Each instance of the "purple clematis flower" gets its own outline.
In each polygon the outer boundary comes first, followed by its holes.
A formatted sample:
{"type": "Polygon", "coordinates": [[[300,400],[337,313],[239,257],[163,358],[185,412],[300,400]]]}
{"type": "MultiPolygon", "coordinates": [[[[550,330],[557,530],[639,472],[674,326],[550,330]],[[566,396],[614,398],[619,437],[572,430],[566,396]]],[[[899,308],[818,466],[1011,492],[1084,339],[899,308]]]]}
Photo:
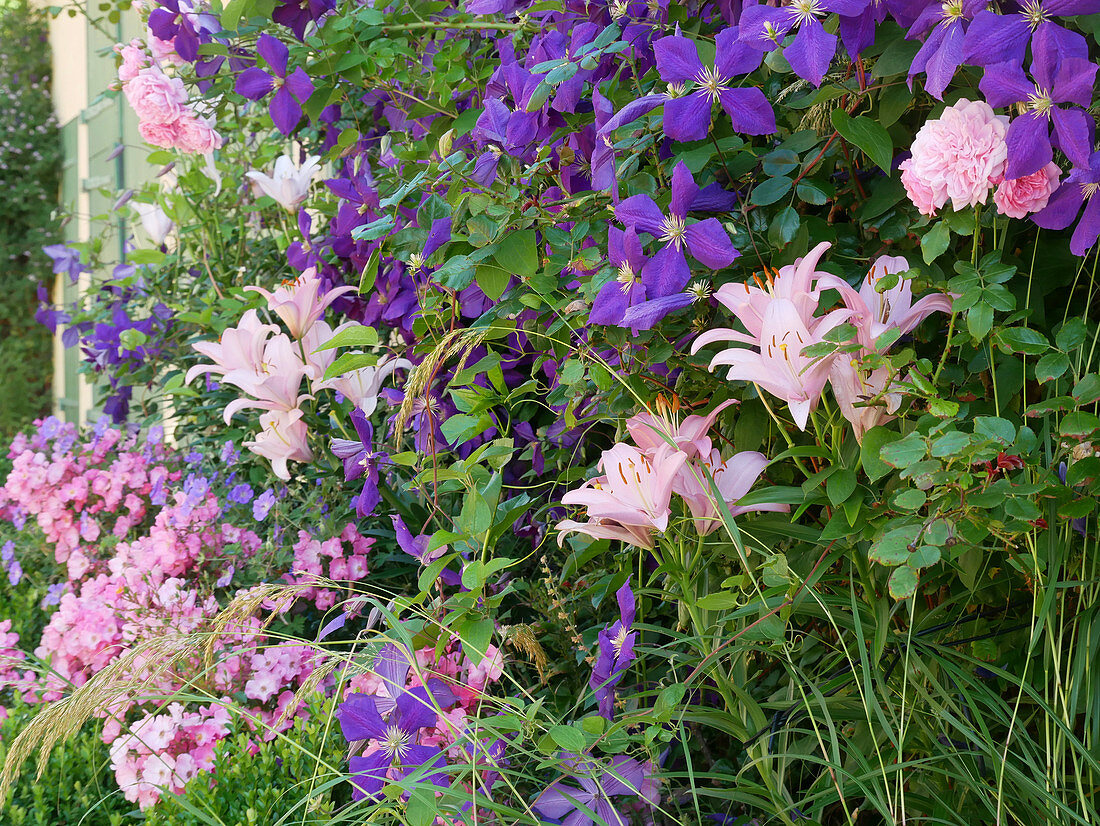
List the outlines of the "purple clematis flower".
{"type": "Polygon", "coordinates": [[[257,52],[268,64],[271,74],[258,67],[251,67],[238,76],[235,88],[237,93],[250,100],[259,101],[274,89],[277,90],[269,105],[270,114],[275,125],[284,136],[289,135],[297,125],[302,116],[302,106],[314,92],[314,85],[304,70],[299,66],[288,76],[289,49],[285,44],[268,34],[261,34],[257,43],[257,52]]]}
{"type": "Polygon", "coordinates": [[[1007,62],[1022,65],[1029,41],[1035,47],[1034,37],[1041,35],[1054,43],[1060,54],[1069,55],[1088,48],[1082,35],[1070,31],[1051,21],[1050,17],[1094,14],[1100,12],[1100,0],[1026,0],[1017,6],[1020,10],[1014,13],[998,14],[988,10],[978,11],[968,29],[964,44],[963,58],[969,65],[988,66],[1007,62]]]}
{"type": "Polygon", "coordinates": [[[82,273],[87,271],[87,267],[82,264],[79,251],[64,244],[55,244],[42,247],[42,251],[52,260],[52,273],[57,274],[67,274],[74,285],[82,273]]]}
{"type": "Polygon", "coordinates": [[[172,41],[177,53],[182,59],[192,63],[196,61],[200,44],[209,40],[209,35],[218,32],[220,28],[217,17],[211,14],[195,12],[191,3],[186,0],[158,0],[158,6],[151,11],[148,20],[149,29],[159,40],[172,41]]]}
{"type": "Polygon", "coordinates": [[[1080,218],[1071,238],[1070,250],[1077,256],[1084,256],[1100,237],[1100,199],[1094,197],[1100,188],[1100,152],[1094,152],[1090,157],[1088,167],[1076,167],[1051,197],[1047,206],[1031,218],[1040,227],[1058,230],[1067,228],[1080,214],[1080,218]]]}
{"type": "Polygon", "coordinates": [[[685,217],[700,190],[685,163],[679,162],[673,172],[669,215],[664,215],[652,198],[645,194],[638,194],[621,201],[616,208],[616,218],[632,229],[648,233],[658,239],[664,245],[646,265],[642,273],[642,281],[646,284],[647,298],[659,298],[681,292],[691,276],[684,252],[685,248],[701,263],[713,269],[721,269],[732,263],[739,255],[718,220],[710,218],[688,225],[685,217]]]}
{"type": "Polygon", "coordinates": [[[623,672],[635,658],[634,645],[637,635],[631,629],[636,613],[635,597],[630,587],[630,578],[615,594],[620,610],[620,619],[608,627],[600,631],[598,637],[598,656],[589,682],[598,702],[600,716],[612,721],[614,714],[615,686],[621,681],[623,672]]]}
{"type": "Polygon", "coordinates": [[[910,89],[913,77],[922,73],[926,74],[925,90],[937,99],[942,99],[942,94],[963,60],[964,41],[969,21],[978,10],[984,7],[986,0],[950,0],[942,3],[932,2],[923,9],[909,30],[906,39],[915,39],[930,31],[925,41],[914,58],[908,74],[910,89]]]}
{"type": "Polygon", "coordinates": [[[704,139],[712,126],[712,103],[719,103],[731,120],[736,131],[752,135],[764,135],[774,133],[776,128],[774,113],[762,91],[756,87],[734,88],[728,86],[732,78],[750,73],[760,66],[764,54],[758,48],[738,39],[738,27],[730,27],[719,33],[716,40],[717,51],[714,67],[705,67],[699,57],[695,42],[680,35],[663,37],[653,45],[660,78],[671,84],[695,83],[695,89],[682,97],[669,96],[664,105],[664,133],[675,140],[686,141],[704,139]]]}
{"type": "Polygon", "coordinates": [[[365,476],[363,489],[356,501],[356,511],[359,517],[363,518],[370,515],[381,500],[381,496],[378,488],[379,478],[378,467],[380,462],[388,461],[388,453],[373,451],[373,428],[363,411],[358,406],[351,412],[351,419],[359,439],[353,440],[334,438],[331,442],[331,451],[344,462],[345,481],[351,481],[365,476]]]}
{"type": "MultiPolygon", "coordinates": [[[[400,779],[422,768],[446,769],[445,754],[438,748],[416,744],[420,729],[436,725],[437,713],[427,688],[419,687],[402,693],[394,703],[392,711],[385,720],[378,707],[378,697],[364,694],[351,694],[339,707],[336,714],[345,738],[350,742],[364,740],[374,742],[379,747],[366,757],[352,757],[350,761],[355,799],[359,800],[377,795],[391,776],[400,779]]],[[[438,786],[448,786],[450,782],[445,771],[431,771],[423,779],[438,786]]]]}
{"type": "Polygon", "coordinates": [[[1064,56],[1050,29],[1039,29],[1033,40],[1030,81],[1020,66],[1014,63],[1003,63],[987,67],[980,87],[992,107],[1005,107],[1024,102],[1027,111],[1013,119],[1006,136],[1008,151],[1006,178],[1015,179],[1038,171],[1053,159],[1051,126],[1056,143],[1075,166],[1087,166],[1094,142],[1094,120],[1086,111],[1092,101],[1093,85],[1098,67],[1081,56],[1064,56]]]}
{"type": "Polygon", "coordinates": [[[273,10],[272,19],[276,22],[292,30],[299,40],[304,39],[305,30],[309,24],[318,20],[325,14],[335,9],[335,0],[287,0],[273,10]]]}
{"type": "Polygon", "coordinates": [[[616,277],[603,286],[593,302],[589,318],[592,323],[613,326],[622,326],[623,316],[629,307],[646,299],[646,286],[641,277],[649,260],[644,255],[640,241],[634,229],[630,228],[624,231],[612,226],[608,228],[609,262],[618,269],[616,277]]]}
{"type": "Polygon", "coordinates": [[[838,38],[824,29],[820,19],[833,12],[849,16],[861,14],[865,5],[864,0],[796,0],[790,4],[779,7],[756,5],[745,8],[741,16],[739,38],[764,50],[771,51],[778,47],[789,33],[797,29],[794,39],[784,49],[784,56],[796,74],[816,86],[820,85],[835,55],[838,38]]]}
{"type": "Polygon", "coordinates": [[[535,800],[534,807],[543,817],[553,818],[566,826],[585,826],[598,822],[606,826],[626,826],[631,820],[616,808],[611,798],[618,795],[640,795],[645,779],[645,769],[641,763],[623,754],[612,759],[610,766],[588,759],[574,759],[567,761],[571,777],[579,786],[570,785],[560,780],[553,783],[535,800]],[[595,821],[592,814],[598,815],[599,821],[595,821]]]}

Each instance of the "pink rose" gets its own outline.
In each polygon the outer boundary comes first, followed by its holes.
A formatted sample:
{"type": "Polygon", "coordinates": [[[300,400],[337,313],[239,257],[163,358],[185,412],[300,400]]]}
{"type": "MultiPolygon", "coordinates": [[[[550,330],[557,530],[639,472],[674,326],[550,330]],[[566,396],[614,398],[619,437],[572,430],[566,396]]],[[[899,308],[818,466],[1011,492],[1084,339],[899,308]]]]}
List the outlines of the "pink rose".
{"type": "Polygon", "coordinates": [[[126,97],[141,121],[165,125],[172,123],[179,119],[186,109],[187,94],[182,82],[177,78],[170,78],[157,67],[149,67],[138,72],[136,76],[125,85],[124,90],[126,97]]]}
{"type": "Polygon", "coordinates": [[[124,84],[130,82],[144,69],[150,65],[150,61],[139,40],[134,40],[126,46],[119,44],[115,48],[122,58],[122,63],[119,68],[118,73],[119,80],[124,84]]]}
{"type": "Polygon", "coordinates": [[[164,148],[171,148],[176,145],[179,134],[178,121],[165,124],[142,120],[139,124],[139,131],[142,137],[147,143],[164,148]]]}
{"type": "Polygon", "coordinates": [[[177,144],[177,148],[184,152],[195,154],[207,154],[214,151],[222,146],[222,138],[209,124],[206,120],[187,110],[179,122],[179,134],[177,144]]]}
{"type": "Polygon", "coordinates": [[[940,118],[927,121],[918,132],[911,149],[912,157],[901,165],[902,181],[911,200],[922,213],[931,216],[950,199],[956,211],[985,202],[990,188],[1002,182],[1007,159],[1006,136],[1008,117],[996,115],[986,102],[960,99],[955,105],[946,109],[940,118]]]}
{"type": "Polygon", "coordinates": [[[1055,163],[1051,162],[1038,171],[1020,178],[1003,181],[994,192],[994,200],[1000,213],[1013,218],[1024,218],[1030,213],[1038,212],[1047,206],[1049,198],[1058,187],[1061,170],[1055,163]]]}

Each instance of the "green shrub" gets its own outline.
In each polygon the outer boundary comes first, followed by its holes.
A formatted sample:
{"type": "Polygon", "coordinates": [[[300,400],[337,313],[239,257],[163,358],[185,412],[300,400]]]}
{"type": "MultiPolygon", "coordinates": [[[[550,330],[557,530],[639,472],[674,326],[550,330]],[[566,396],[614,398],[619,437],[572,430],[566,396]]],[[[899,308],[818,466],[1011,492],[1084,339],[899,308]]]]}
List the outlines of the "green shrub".
{"type": "Polygon", "coordinates": [[[331,703],[323,708],[318,704],[311,704],[309,721],[299,721],[287,737],[263,744],[256,755],[250,755],[248,747],[259,739],[244,732],[230,737],[218,745],[215,768],[211,776],[201,775],[189,783],[180,796],[165,795],[157,805],[145,813],[147,826],[269,826],[287,815],[287,822],[298,824],[327,823],[337,800],[349,796],[350,789],[343,779],[328,768],[346,771],[347,747],[331,714],[331,703]]]}
{"type": "MultiPolygon", "coordinates": [[[[124,798],[118,788],[109,765],[108,747],[102,742],[98,727],[88,726],[73,738],[52,750],[41,778],[36,778],[33,757],[28,761],[13,788],[10,798],[0,812],[0,822],[7,826],[118,826],[131,820],[127,816],[135,807],[124,798]]],[[[9,716],[0,729],[0,762],[5,758],[10,743],[36,711],[33,707],[18,703],[9,709],[9,716]]]]}

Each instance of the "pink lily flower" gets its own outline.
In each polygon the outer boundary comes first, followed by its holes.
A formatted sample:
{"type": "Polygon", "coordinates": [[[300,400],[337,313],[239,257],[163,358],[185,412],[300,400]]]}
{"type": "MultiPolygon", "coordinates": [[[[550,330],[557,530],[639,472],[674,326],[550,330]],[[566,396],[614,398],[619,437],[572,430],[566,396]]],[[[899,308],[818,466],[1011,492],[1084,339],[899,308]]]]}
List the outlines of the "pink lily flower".
{"type": "Polygon", "coordinates": [[[412,370],[413,365],[409,360],[402,358],[391,358],[383,355],[375,365],[363,367],[340,375],[316,385],[314,389],[330,389],[340,393],[369,417],[377,408],[378,398],[383,382],[398,369],[412,370]]]}
{"type": "Polygon", "coordinates": [[[857,441],[861,442],[866,432],[872,428],[892,420],[901,402],[901,394],[894,392],[886,393],[881,403],[872,405],[866,403],[883,392],[890,377],[889,369],[884,367],[871,371],[866,370],[858,359],[842,353],[835,359],[830,375],[830,383],[842,414],[847,421],[852,425],[857,441]]]}
{"type": "Polygon", "coordinates": [[[194,349],[214,362],[213,364],[198,364],[189,369],[185,378],[186,383],[190,383],[196,375],[211,373],[220,375],[239,370],[258,372],[263,362],[266,343],[269,336],[280,331],[276,325],[262,323],[255,308],[244,313],[238,325],[225,330],[218,341],[206,341],[193,344],[194,349]]]}
{"type": "Polygon", "coordinates": [[[751,511],[789,512],[789,506],[777,503],[764,503],[739,507],[736,503],[745,496],[764,470],[770,460],[762,453],[745,451],[737,453],[723,462],[718,450],[713,450],[705,458],[699,457],[682,469],[675,479],[673,490],[685,500],[692,515],[696,531],[702,536],[708,535],[723,523],[707,476],[703,469],[709,471],[720,494],[734,517],[751,511]]]}
{"type": "Polygon", "coordinates": [[[599,538],[616,538],[644,548],[653,548],[652,531],[666,531],[670,514],[670,502],[674,480],[687,460],[686,454],[666,446],[658,450],[652,458],[631,445],[619,443],[603,453],[598,467],[606,475],[588,481],[581,488],[567,493],[562,499],[563,504],[584,506],[590,521],[582,524],[569,519],[557,524],[559,546],[568,532],[576,532],[599,538]]]}
{"type": "Polygon", "coordinates": [[[676,419],[676,410],[671,408],[662,396],[658,401],[658,412],[643,411],[626,420],[626,427],[635,444],[651,457],[661,448],[672,444],[691,459],[710,455],[713,443],[707,434],[721,411],[738,402],[732,399],[721,403],[706,416],[694,414],[688,416],[679,424],[676,419]]]}
{"type": "Polygon", "coordinates": [[[802,258],[771,273],[766,273],[766,282],[761,282],[757,277],[757,286],[730,283],[719,287],[714,296],[746,327],[747,335],[731,329],[715,329],[701,335],[699,347],[715,341],[731,340],[754,345],[760,338],[765,312],[773,301],[781,299],[789,301],[794,305],[804,325],[811,330],[822,320],[815,317],[822,289],[817,283],[822,277],[836,278],[816,269],[821,257],[831,246],[828,242],[822,242],[802,258]]]}
{"type": "Polygon", "coordinates": [[[302,410],[295,408],[288,410],[272,410],[260,416],[261,431],[257,435],[254,440],[245,442],[244,446],[254,453],[271,461],[273,470],[276,476],[285,481],[291,479],[287,463],[289,460],[308,462],[312,461],[313,455],[308,445],[308,429],[302,418],[304,414],[302,410]]]}
{"type": "Polygon", "coordinates": [[[248,408],[289,411],[300,406],[302,401],[312,397],[300,394],[302,379],[305,375],[305,366],[297,350],[300,345],[281,333],[268,340],[264,350],[263,362],[258,369],[238,369],[225,374],[224,381],[241,389],[247,396],[236,399],[227,406],[224,412],[224,420],[228,425],[236,412],[248,408]]]}
{"type": "Polygon", "coordinates": [[[316,268],[311,267],[303,272],[297,280],[285,282],[273,292],[257,286],[248,286],[244,290],[257,292],[264,296],[268,303],[269,309],[281,318],[288,328],[292,338],[301,339],[311,326],[321,318],[330,304],[343,294],[356,291],[356,286],[346,286],[332,289],[320,297],[321,279],[317,276],[316,268]]]}
{"type": "Polygon", "coordinates": [[[876,339],[891,328],[896,328],[903,334],[908,333],[934,312],[952,313],[953,298],[950,294],[934,293],[925,296],[913,303],[912,280],[899,278],[894,287],[881,292],[876,289],[877,282],[883,276],[907,271],[911,268],[906,259],[900,256],[881,256],[873,264],[858,293],[842,279],[828,275],[824,286],[838,289],[846,305],[853,312],[849,321],[857,327],[857,340],[869,352],[876,352],[876,339]]]}
{"type": "MultiPolygon", "coordinates": [[[[764,312],[759,335],[753,342],[757,349],[731,348],[721,351],[711,359],[710,369],[720,366],[729,366],[728,376],[730,380],[750,381],[786,402],[798,427],[804,430],[810,412],[819,401],[836,355],[814,360],[803,355],[803,350],[810,345],[822,342],[825,333],[844,322],[851,313],[847,310],[831,312],[816,323],[811,333],[794,302],[784,298],[776,298],[771,300],[764,312]]],[[[692,345],[693,354],[717,337],[704,333],[692,345]]],[[[744,336],[733,339],[743,341],[744,336]]]]}

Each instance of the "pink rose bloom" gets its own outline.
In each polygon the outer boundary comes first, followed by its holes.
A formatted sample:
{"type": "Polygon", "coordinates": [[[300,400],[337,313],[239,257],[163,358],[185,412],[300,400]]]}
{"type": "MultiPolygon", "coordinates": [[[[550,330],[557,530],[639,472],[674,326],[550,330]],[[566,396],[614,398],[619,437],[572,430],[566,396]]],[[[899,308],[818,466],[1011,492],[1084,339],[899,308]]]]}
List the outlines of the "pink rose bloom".
{"type": "Polygon", "coordinates": [[[124,84],[130,82],[144,69],[149,67],[150,61],[139,40],[133,39],[130,44],[123,46],[119,44],[115,48],[123,60],[118,71],[119,80],[124,84]]]}
{"type": "Polygon", "coordinates": [[[175,146],[179,137],[178,121],[166,124],[142,120],[139,124],[139,132],[146,143],[165,148],[171,148],[175,146]]]}
{"type": "Polygon", "coordinates": [[[1055,163],[1051,162],[1041,169],[1031,174],[1016,179],[1004,180],[994,192],[994,200],[999,212],[1013,218],[1025,218],[1028,214],[1037,212],[1045,208],[1050,197],[1058,187],[1061,170],[1055,163]]]}
{"type": "Polygon", "coordinates": [[[996,115],[986,102],[960,99],[955,105],[946,109],[940,118],[927,121],[918,132],[911,149],[912,157],[900,165],[902,181],[910,198],[923,214],[932,215],[950,199],[956,211],[985,202],[990,188],[1002,182],[1007,159],[1006,138],[1008,117],[996,115]]]}
{"type": "Polygon", "coordinates": [[[166,125],[177,121],[184,113],[187,101],[187,94],[181,80],[177,78],[170,78],[157,67],[151,67],[142,70],[126,84],[124,91],[128,101],[141,121],[166,125]]]}
{"type": "Polygon", "coordinates": [[[178,54],[176,50],[174,37],[168,40],[162,40],[158,38],[149,30],[148,35],[149,48],[155,60],[161,63],[170,63],[176,65],[182,65],[186,63],[178,54]]]}
{"type": "Polygon", "coordinates": [[[223,142],[222,137],[211,126],[207,120],[187,110],[178,122],[178,129],[177,148],[184,152],[192,154],[208,154],[221,147],[223,142]]]}

